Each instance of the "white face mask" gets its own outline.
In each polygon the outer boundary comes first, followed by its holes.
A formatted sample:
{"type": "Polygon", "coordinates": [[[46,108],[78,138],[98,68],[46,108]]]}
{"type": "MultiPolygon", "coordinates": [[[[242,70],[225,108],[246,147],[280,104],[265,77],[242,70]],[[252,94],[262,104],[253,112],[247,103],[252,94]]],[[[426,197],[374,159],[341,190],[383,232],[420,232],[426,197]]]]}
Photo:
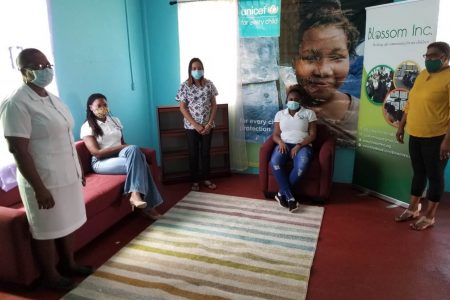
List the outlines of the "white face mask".
{"type": "Polygon", "coordinates": [[[193,77],[197,80],[201,79],[203,76],[204,75],[204,71],[202,70],[192,70],[191,73],[192,77],[193,77]]]}
{"type": "Polygon", "coordinates": [[[46,68],[42,70],[31,70],[34,76],[34,79],[30,82],[32,83],[39,87],[44,88],[52,82],[54,74],[53,69],[49,68],[46,68]]]}
{"type": "Polygon", "coordinates": [[[300,107],[300,103],[295,101],[288,101],[287,104],[288,109],[293,110],[298,110],[300,107]]]}

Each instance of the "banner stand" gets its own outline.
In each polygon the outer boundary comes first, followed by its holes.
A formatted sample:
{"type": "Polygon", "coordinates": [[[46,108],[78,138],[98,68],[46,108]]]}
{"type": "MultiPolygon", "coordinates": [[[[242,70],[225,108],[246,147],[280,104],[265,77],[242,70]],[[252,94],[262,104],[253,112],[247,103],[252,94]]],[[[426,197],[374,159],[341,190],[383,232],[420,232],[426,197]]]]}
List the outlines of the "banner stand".
{"type": "Polygon", "coordinates": [[[394,204],[399,207],[408,208],[409,204],[404,202],[388,196],[369,189],[360,185],[352,184],[352,188],[353,188],[362,192],[369,196],[373,196],[390,203],[394,204]]]}
{"type": "Polygon", "coordinates": [[[424,67],[424,60],[422,56],[426,51],[426,46],[436,40],[439,9],[439,0],[417,0],[398,2],[366,8],[366,29],[364,51],[364,63],[358,125],[358,132],[353,179],[353,184],[380,198],[405,207],[410,200],[410,190],[412,175],[412,169],[408,149],[409,135],[405,135],[404,144],[397,143],[396,133],[403,115],[403,110],[408,100],[409,91],[413,86],[415,79],[424,67]]]}

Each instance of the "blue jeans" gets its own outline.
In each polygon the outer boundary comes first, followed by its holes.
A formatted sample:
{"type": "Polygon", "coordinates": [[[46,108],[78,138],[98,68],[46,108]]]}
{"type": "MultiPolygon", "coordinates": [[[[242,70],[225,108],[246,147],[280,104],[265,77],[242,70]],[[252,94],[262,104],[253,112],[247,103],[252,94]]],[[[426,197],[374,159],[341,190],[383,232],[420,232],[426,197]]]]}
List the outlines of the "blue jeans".
{"type": "Polygon", "coordinates": [[[145,157],[145,156],[136,145],[130,145],[120,151],[116,157],[111,157],[103,159],[98,159],[92,156],[92,167],[95,173],[104,174],[127,174],[124,189],[124,193],[138,192],[143,195],[143,199],[149,207],[155,207],[161,204],[163,200],[154,182],[145,157]]]}
{"type": "Polygon", "coordinates": [[[291,159],[290,154],[291,149],[297,144],[290,144],[286,143],[288,151],[284,153],[279,152],[279,146],[277,145],[273,151],[271,158],[271,164],[272,170],[279,187],[279,193],[283,196],[288,200],[294,198],[292,192],[293,187],[298,183],[302,175],[308,167],[313,155],[312,147],[308,145],[303,147],[299,150],[294,158],[292,158],[293,163],[293,167],[291,171],[288,176],[285,166],[287,161],[291,159]]]}

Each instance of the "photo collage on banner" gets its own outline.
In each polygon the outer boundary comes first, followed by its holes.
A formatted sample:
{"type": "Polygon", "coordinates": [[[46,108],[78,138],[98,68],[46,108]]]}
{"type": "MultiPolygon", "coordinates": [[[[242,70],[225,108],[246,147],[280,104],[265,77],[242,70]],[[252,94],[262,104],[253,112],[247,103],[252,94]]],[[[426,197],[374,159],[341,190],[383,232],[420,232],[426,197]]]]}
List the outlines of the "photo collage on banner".
{"type": "Polygon", "coordinates": [[[396,132],[403,114],[403,110],[408,100],[408,93],[420,71],[424,68],[424,60],[422,56],[426,51],[427,45],[436,40],[439,6],[439,0],[420,0],[416,1],[405,1],[368,8],[367,14],[364,68],[358,129],[358,139],[355,157],[353,183],[378,194],[393,202],[409,202],[410,187],[412,175],[408,150],[408,135],[405,135],[405,144],[399,144],[396,140],[396,132]]]}
{"type": "Polygon", "coordinates": [[[245,127],[249,167],[258,167],[259,146],[272,134],[274,116],[279,109],[284,109],[287,88],[295,84],[300,84],[311,95],[311,101],[301,104],[315,111],[319,123],[324,124],[337,138],[339,147],[355,148],[360,99],[365,31],[365,7],[393,2],[385,0],[318,0],[314,1],[248,0],[239,0],[240,56],[240,68],[244,117],[242,123],[245,127]]]}

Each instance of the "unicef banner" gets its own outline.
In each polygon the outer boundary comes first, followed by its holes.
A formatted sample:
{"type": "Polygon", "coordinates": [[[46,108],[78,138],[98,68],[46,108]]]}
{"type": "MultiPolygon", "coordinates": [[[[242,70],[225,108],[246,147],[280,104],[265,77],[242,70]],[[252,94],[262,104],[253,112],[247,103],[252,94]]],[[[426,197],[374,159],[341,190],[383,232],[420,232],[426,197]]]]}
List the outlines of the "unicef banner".
{"type": "Polygon", "coordinates": [[[246,0],[239,0],[239,21],[240,37],[254,37],[267,36],[278,37],[280,34],[280,0],[266,0],[262,1],[246,0]]]}
{"type": "Polygon", "coordinates": [[[354,184],[368,189],[393,201],[409,202],[410,188],[412,173],[408,151],[408,142],[406,134],[404,144],[399,144],[396,140],[395,136],[398,125],[403,115],[403,109],[408,100],[408,94],[418,73],[424,68],[424,60],[422,56],[426,51],[426,46],[436,40],[437,25],[439,6],[439,0],[408,1],[367,8],[366,36],[364,48],[364,68],[361,92],[355,165],[353,180],[354,184]]]}
{"type": "Polygon", "coordinates": [[[264,0],[260,1],[248,0],[239,0],[240,55],[240,70],[243,118],[240,122],[245,129],[245,137],[247,148],[247,154],[250,172],[257,172],[259,152],[259,146],[272,134],[273,118],[279,108],[279,95],[277,85],[279,77],[278,65],[279,49],[278,39],[280,34],[280,22],[281,0],[264,0]]]}

